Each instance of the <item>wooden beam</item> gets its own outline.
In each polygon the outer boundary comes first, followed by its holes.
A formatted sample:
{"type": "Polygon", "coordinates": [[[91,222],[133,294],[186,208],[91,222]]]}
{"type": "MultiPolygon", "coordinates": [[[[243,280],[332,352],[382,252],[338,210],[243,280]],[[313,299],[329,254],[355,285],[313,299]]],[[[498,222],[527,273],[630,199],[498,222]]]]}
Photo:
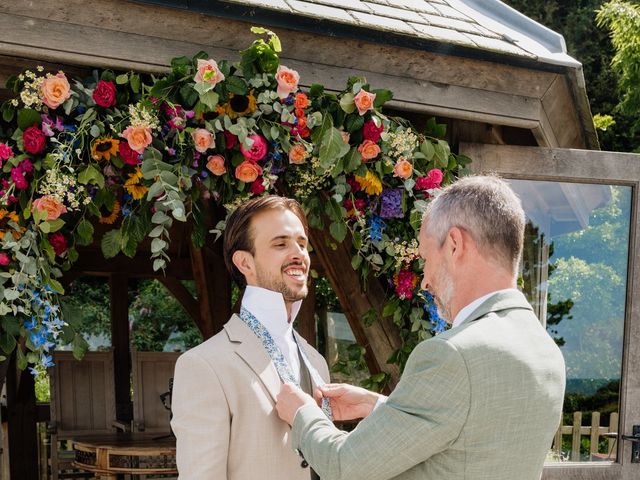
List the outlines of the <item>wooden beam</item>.
{"type": "Polygon", "coordinates": [[[199,309],[200,313],[198,318],[197,325],[205,340],[211,337],[221,329],[221,326],[214,325],[214,306],[213,301],[214,293],[210,272],[208,272],[205,249],[196,248],[191,241],[190,243],[191,265],[198,297],[199,309]]]}
{"type": "Polygon", "coordinates": [[[351,268],[351,249],[348,241],[337,244],[326,230],[310,229],[310,239],[315,251],[322,263],[329,280],[341,304],[358,344],[366,348],[366,359],[369,370],[372,375],[384,370],[390,374],[391,378],[388,387],[393,388],[399,379],[400,373],[398,366],[385,363],[391,354],[403,345],[397,329],[390,318],[382,318],[381,312],[386,298],[385,292],[377,278],[372,276],[369,280],[366,292],[362,290],[358,273],[351,268]],[[362,317],[372,309],[378,314],[378,320],[368,327],[363,326],[362,317]]]}
{"type": "Polygon", "coordinates": [[[10,446],[9,453],[9,460],[10,478],[25,480],[39,480],[37,455],[38,451],[37,432],[37,417],[35,393],[35,383],[32,374],[27,370],[21,371],[16,367],[15,351],[12,356],[7,376],[8,442],[10,446]]]}
{"type": "Polygon", "coordinates": [[[296,319],[297,326],[296,329],[299,334],[311,345],[315,348],[317,347],[316,336],[317,332],[315,314],[315,288],[314,281],[311,277],[308,284],[309,292],[307,296],[303,301],[299,312],[296,319]]]}
{"type": "Polygon", "coordinates": [[[114,376],[116,407],[116,419],[128,424],[132,419],[132,407],[130,393],[130,376],[131,370],[130,347],[128,312],[128,276],[124,274],[111,274],[109,278],[110,298],[112,345],[114,356],[114,376]]]}
{"type": "Polygon", "coordinates": [[[162,283],[165,287],[175,298],[194,321],[198,325],[200,321],[200,309],[197,301],[180,281],[174,277],[166,277],[160,276],[157,280],[162,283]]]}
{"type": "Polygon", "coordinates": [[[180,280],[192,280],[190,258],[173,258],[168,263],[164,273],[161,271],[154,271],[151,260],[147,257],[137,256],[133,258],[129,258],[123,255],[119,255],[106,261],[100,251],[86,250],[82,249],[79,253],[79,258],[68,273],[81,273],[90,275],[105,276],[116,273],[126,273],[129,277],[136,278],[157,278],[164,275],[170,276],[180,280]]]}

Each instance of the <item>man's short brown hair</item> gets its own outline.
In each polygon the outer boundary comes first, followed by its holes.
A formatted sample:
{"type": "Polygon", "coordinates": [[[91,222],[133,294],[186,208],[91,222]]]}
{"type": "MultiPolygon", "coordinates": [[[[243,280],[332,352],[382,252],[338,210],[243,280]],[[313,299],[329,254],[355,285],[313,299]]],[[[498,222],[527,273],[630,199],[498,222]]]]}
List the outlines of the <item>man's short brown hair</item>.
{"type": "Polygon", "coordinates": [[[255,255],[254,235],[251,224],[252,219],[261,212],[268,210],[288,210],[294,213],[300,220],[306,233],[308,234],[308,226],[306,216],[300,204],[294,199],[273,195],[269,195],[252,199],[242,204],[229,216],[224,233],[223,242],[223,254],[226,266],[232,277],[241,288],[246,287],[246,279],[233,263],[232,257],[237,250],[247,251],[255,255]]]}

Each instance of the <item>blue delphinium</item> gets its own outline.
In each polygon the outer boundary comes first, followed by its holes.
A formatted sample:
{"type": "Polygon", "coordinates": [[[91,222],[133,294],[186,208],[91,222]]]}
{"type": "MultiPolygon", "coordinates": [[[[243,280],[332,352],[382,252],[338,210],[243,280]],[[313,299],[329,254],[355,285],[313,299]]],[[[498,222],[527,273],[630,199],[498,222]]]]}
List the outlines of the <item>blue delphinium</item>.
{"type": "Polygon", "coordinates": [[[426,312],[428,313],[430,321],[432,325],[432,330],[435,335],[439,334],[446,330],[447,324],[445,320],[439,315],[437,307],[435,301],[433,297],[426,289],[423,293],[426,302],[423,307],[426,312]]]}
{"type": "Polygon", "coordinates": [[[372,215],[369,220],[369,224],[370,232],[369,234],[372,241],[382,241],[382,233],[386,225],[380,216],[376,215],[372,215]]]}

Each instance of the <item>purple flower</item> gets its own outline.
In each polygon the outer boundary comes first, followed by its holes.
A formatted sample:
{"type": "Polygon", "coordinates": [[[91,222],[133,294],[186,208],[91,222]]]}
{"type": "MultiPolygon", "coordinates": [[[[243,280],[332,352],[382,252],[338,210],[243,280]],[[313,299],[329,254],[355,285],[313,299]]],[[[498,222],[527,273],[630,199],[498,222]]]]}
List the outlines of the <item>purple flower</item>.
{"type": "Polygon", "coordinates": [[[404,218],[404,215],[402,207],[402,203],[403,189],[384,189],[381,195],[380,217],[385,219],[394,218],[404,218]]]}

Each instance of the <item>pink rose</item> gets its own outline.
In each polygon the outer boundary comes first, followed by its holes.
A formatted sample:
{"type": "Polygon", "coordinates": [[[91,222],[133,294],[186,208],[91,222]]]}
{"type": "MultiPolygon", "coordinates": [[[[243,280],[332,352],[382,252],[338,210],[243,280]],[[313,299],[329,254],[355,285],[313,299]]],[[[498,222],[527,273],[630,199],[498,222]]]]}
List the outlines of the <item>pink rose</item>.
{"type": "Polygon", "coordinates": [[[206,167],[209,170],[215,175],[220,176],[226,173],[225,158],[221,155],[212,155],[208,157],[206,167]]]}
{"type": "Polygon", "coordinates": [[[410,162],[403,159],[398,161],[394,167],[394,176],[398,177],[402,179],[406,179],[410,178],[413,172],[413,168],[410,162]]]}
{"type": "Polygon", "coordinates": [[[53,248],[56,255],[60,256],[66,252],[68,248],[67,240],[61,232],[56,232],[48,235],[48,239],[53,248]]]}
{"type": "Polygon", "coordinates": [[[106,81],[100,80],[97,85],[92,95],[93,99],[97,105],[106,108],[114,106],[117,103],[116,98],[116,87],[114,83],[110,81],[106,81]]]}
{"type": "Polygon", "coordinates": [[[8,146],[8,145],[4,143],[0,143],[0,161],[4,161],[14,156],[14,154],[12,148],[8,146]]]}
{"type": "Polygon", "coordinates": [[[10,264],[11,260],[10,256],[6,253],[4,252],[0,252],[0,265],[2,266],[6,266],[10,264]]]}
{"type": "Polygon", "coordinates": [[[384,130],[384,126],[382,124],[378,128],[373,120],[369,120],[364,124],[363,131],[363,138],[366,140],[370,140],[376,143],[380,138],[381,134],[384,130]]]}
{"type": "Polygon", "coordinates": [[[354,102],[358,111],[361,116],[369,110],[373,110],[374,106],[374,101],[377,95],[372,93],[367,92],[362,88],[354,98],[354,102]]]}
{"type": "Polygon", "coordinates": [[[418,178],[416,182],[415,188],[419,190],[428,190],[433,189],[440,188],[443,178],[443,174],[441,170],[437,169],[431,169],[427,174],[427,176],[418,178]]]}
{"type": "Polygon", "coordinates": [[[235,174],[236,178],[246,183],[250,183],[255,181],[262,172],[262,168],[258,164],[250,160],[246,160],[236,167],[235,174]]]}
{"type": "Polygon", "coordinates": [[[47,211],[47,216],[44,220],[55,220],[60,217],[60,215],[67,212],[66,208],[63,204],[53,197],[49,196],[43,196],[33,201],[32,206],[32,211],[40,211],[38,212],[47,211]]]}
{"type": "Polygon", "coordinates": [[[210,58],[209,60],[197,59],[197,72],[193,79],[197,83],[207,83],[214,86],[225,79],[225,77],[219,69],[216,62],[210,58]]]}
{"type": "Polygon", "coordinates": [[[137,165],[140,163],[139,154],[135,151],[131,149],[128,142],[119,142],[119,154],[125,164],[132,165],[137,165]]]}
{"type": "Polygon", "coordinates": [[[137,153],[142,154],[147,146],[152,143],[151,128],[144,126],[130,126],[125,129],[121,136],[126,139],[131,149],[137,153]]]}
{"type": "Polygon", "coordinates": [[[207,130],[202,128],[198,128],[193,131],[191,135],[193,139],[195,146],[196,151],[201,153],[205,153],[209,149],[215,147],[215,138],[213,134],[207,130]]]}
{"type": "Polygon", "coordinates": [[[24,143],[24,151],[30,154],[36,155],[40,153],[45,149],[46,137],[44,133],[35,125],[28,128],[23,132],[22,136],[24,143]]]}
{"type": "Polygon", "coordinates": [[[289,94],[294,92],[298,90],[299,75],[296,71],[288,68],[284,66],[280,65],[277,70],[276,79],[278,84],[277,91],[278,96],[282,99],[286,98],[289,94]]]}
{"type": "Polygon", "coordinates": [[[247,137],[254,141],[252,144],[247,150],[243,144],[240,147],[241,152],[246,159],[256,162],[262,160],[266,155],[268,148],[267,142],[265,138],[256,134],[254,134],[247,137]]]}
{"type": "Polygon", "coordinates": [[[66,101],[71,95],[70,85],[64,73],[59,71],[55,76],[50,74],[45,77],[42,82],[41,89],[42,100],[49,108],[54,109],[56,108],[66,101]]]}

